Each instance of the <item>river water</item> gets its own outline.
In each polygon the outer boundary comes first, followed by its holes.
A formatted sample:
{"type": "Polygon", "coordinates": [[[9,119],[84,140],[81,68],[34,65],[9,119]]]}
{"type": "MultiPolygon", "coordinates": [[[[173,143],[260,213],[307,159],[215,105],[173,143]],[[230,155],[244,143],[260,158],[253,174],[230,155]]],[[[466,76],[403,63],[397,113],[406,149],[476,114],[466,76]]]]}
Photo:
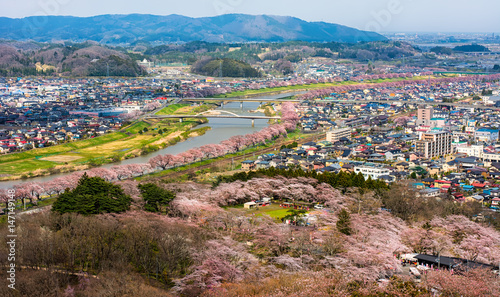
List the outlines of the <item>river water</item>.
{"type": "MultiPolygon", "coordinates": [[[[198,137],[194,137],[150,154],[131,159],[123,160],[119,162],[106,164],[102,166],[106,169],[115,165],[141,163],[147,163],[149,159],[157,155],[170,154],[178,154],[193,148],[199,147],[208,144],[216,144],[233,136],[249,134],[260,130],[268,125],[267,120],[256,120],[253,128],[250,119],[219,119],[215,118],[210,120],[207,124],[200,125],[194,128],[195,129],[207,126],[212,128],[203,135],[198,137]]],[[[239,102],[230,102],[216,109],[232,112],[241,115],[263,115],[262,113],[252,112],[259,108],[259,102],[244,102],[242,109],[239,102]]],[[[62,173],[48,176],[36,177],[22,180],[4,181],[0,181],[0,188],[10,188],[15,185],[27,182],[37,182],[42,183],[71,173],[62,173]]],[[[298,93],[288,93],[279,95],[265,96],[265,98],[274,99],[287,97],[298,93]]],[[[259,99],[258,97],[253,99],[259,99]]]]}

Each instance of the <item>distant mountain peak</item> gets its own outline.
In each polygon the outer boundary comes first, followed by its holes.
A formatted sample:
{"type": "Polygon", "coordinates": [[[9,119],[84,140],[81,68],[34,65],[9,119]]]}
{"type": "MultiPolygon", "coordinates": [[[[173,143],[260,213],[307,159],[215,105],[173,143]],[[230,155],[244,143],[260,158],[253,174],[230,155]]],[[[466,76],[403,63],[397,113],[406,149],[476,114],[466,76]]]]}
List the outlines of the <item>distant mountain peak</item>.
{"type": "Polygon", "coordinates": [[[50,42],[56,40],[84,41],[89,40],[111,44],[128,44],[142,40],[150,42],[163,43],[196,41],[219,42],[281,42],[293,40],[298,40],[320,42],[344,42],[355,43],[361,41],[378,41],[387,39],[381,35],[373,32],[367,32],[336,24],[321,22],[309,22],[290,16],[237,14],[228,14],[210,17],[193,18],[175,14],[164,16],[145,14],[100,15],[89,17],[54,16],[46,17],[43,23],[33,17],[28,17],[20,19],[0,18],[0,39],[33,40],[43,42],[50,42]],[[30,26],[36,22],[37,26],[30,26]]]}

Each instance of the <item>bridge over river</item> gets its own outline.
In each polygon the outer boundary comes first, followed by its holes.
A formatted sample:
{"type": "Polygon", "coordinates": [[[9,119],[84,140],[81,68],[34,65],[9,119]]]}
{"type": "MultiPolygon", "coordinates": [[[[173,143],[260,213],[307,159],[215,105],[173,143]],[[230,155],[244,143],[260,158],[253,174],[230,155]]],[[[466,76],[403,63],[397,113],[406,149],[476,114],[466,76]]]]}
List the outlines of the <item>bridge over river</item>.
{"type": "Polygon", "coordinates": [[[253,128],[256,119],[266,119],[268,120],[273,119],[277,119],[278,120],[282,118],[278,116],[269,116],[247,115],[239,115],[235,113],[223,110],[218,110],[214,111],[210,110],[211,111],[207,111],[194,115],[150,115],[143,118],[148,119],[178,119],[182,122],[183,119],[188,118],[228,118],[247,119],[251,119],[253,128]]]}

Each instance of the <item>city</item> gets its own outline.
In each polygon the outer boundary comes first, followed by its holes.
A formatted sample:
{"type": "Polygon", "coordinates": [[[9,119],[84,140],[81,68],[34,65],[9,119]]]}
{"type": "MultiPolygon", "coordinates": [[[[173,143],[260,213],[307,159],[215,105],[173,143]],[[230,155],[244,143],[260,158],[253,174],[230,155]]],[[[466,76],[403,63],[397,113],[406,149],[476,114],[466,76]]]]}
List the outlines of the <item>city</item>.
{"type": "Polygon", "coordinates": [[[406,1],[363,1],[365,8],[346,3],[336,7],[322,0],[312,1],[331,12],[308,15],[306,4],[290,3],[290,9],[270,3],[250,7],[244,2],[220,1],[208,7],[199,0],[167,9],[148,0],[147,6],[125,1],[120,8],[91,0],[92,4],[55,2],[37,14],[17,4],[7,8],[0,19],[0,232],[1,296],[384,296],[499,296],[500,288],[500,43],[497,20],[483,2],[456,5],[444,0],[432,4],[451,11],[442,21],[433,18],[437,12],[406,1]],[[460,17],[472,12],[491,16],[480,24],[460,17]]]}

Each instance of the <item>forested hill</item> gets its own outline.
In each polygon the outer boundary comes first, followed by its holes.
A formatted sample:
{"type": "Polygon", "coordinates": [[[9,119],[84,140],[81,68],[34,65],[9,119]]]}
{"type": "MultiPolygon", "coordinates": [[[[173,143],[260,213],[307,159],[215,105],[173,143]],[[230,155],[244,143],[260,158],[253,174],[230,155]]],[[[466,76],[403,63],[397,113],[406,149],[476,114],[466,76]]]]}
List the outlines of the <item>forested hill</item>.
{"type": "Polygon", "coordinates": [[[55,16],[29,17],[20,19],[0,18],[0,39],[21,40],[33,40],[43,42],[48,42],[64,40],[79,41],[93,40],[101,43],[114,44],[126,44],[142,41],[167,43],[172,42],[186,42],[198,40],[212,42],[280,42],[294,40],[325,42],[342,42],[355,43],[361,41],[379,41],[387,39],[381,35],[373,32],[367,32],[336,24],[321,22],[308,22],[294,17],[259,15],[231,14],[212,17],[194,18],[178,15],[159,16],[155,15],[129,14],[131,15],[104,15],[89,17],[55,16]]]}
{"type": "Polygon", "coordinates": [[[122,51],[120,51],[91,42],[79,44],[66,45],[60,44],[45,44],[30,42],[0,42],[0,76],[46,75],[51,75],[58,74],[76,76],[120,76],[135,77],[145,74],[145,70],[138,66],[135,60],[122,51]]]}

